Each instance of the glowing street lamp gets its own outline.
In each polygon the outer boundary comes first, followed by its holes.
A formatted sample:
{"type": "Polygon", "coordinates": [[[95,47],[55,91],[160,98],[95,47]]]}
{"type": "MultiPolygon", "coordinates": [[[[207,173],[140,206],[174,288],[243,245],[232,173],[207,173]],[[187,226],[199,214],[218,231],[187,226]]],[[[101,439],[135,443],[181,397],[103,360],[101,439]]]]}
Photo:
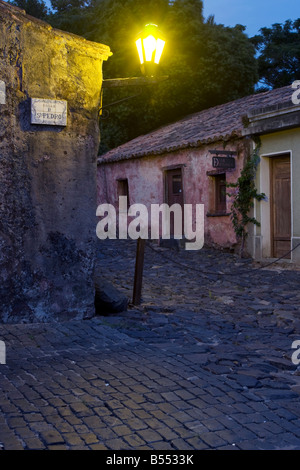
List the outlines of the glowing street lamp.
{"type": "MultiPolygon", "coordinates": [[[[168,76],[159,76],[156,74],[165,45],[165,41],[156,24],[147,24],[142,32],[138,36],[136,40],[136,44],[140,60],[140,64],[141,70],[144,76],[142,77],[115,78],[111,79],[102,79],[102,88],[141,86],[153,85],[159,83],[168,79],[168,76]]],[[[103,114],[103,109],[105,112],[105,116],[110,115],[106,108],[111,106],[138,96],[137,94],[106,105],[101,107],[98,114],[104,119],[103,114]]]]}
{"type": "Polygon", "coordinates": [[[153,77],[154,76],[161,58],[163,50],[165,45],[165,41],[162,37],[161,33],[158,29],[158,26],[154,24],[147,24],[144,29],[139,35],[136,41],[136,44],[139,56],[141,69],[143,74],[147,76],[153,77]]]}

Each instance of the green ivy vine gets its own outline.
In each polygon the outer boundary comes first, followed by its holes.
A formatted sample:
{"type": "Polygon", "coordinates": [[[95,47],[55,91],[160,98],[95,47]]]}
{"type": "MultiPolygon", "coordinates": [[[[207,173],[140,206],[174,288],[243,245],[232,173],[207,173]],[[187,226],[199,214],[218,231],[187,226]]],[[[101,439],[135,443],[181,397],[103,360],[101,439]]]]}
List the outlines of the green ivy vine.
{"type": "Polygon", "coordinates": [[[239,177],[236,183],[227,183],[226,186],[230,188],[234,188],[234,191],[226,194],[232,198],[233,202],[231,208],[230,214],[234,230],[238,240],[240,240],[240,257],[243,258],[245,254],[245,244],[248,234],[247,225],[251,223],[257,226],[261,225],[254,217],[250,217],[250,212],[254,205],[254,200],[262,201],[266,196],[264,193],[258,193],[255,183],[256,170],[260,160],[259,151],[261,146],[260,142],[257,142],[254,151],[247,159],[239,177]]]}

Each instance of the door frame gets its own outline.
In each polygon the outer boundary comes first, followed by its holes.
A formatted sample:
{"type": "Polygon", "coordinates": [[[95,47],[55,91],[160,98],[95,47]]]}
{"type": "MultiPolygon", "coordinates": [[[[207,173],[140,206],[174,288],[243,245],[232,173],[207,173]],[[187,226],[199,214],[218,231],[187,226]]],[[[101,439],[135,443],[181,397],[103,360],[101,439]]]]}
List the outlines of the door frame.
{"type": "MultiPolygon", "coordinates": [[[[290,239],[290,249],[292,248],[293,228],[293,211],[292,188],[292,157],[291,152],[279,152],[281,153],[271,155],[269,160],[270,192],[270,253],[272,258],[277,258],[274,252],[274,193],[273,188],[274,180],[273,182],[274,172],[274,162],[278,159],[289,158],[290,166],[290,203],[291,219],[290,234],[291,232],[290,239]]],[[[288,260],[292,258],[285,258],[288,260]]]]}
{"type": "Polygon", "coordinates": [[[185,195],[184,174],[184,169],[186,165],[184,164],[176,164],[178,165],[173,165],[166,167],[162,168],[163,173],[164,189],[164,193],[163,202],[168,204],[168,181],[167,183],[168,176],[168,172],[170,171],[177,170],[181,170],[182,189],[183,197],[182,195],[183,205],[185,204],[185,195]]]}
{"type": "MultiPolygon", "coordinates": [[[[163,198],[163,202],[167,204],[169,204],[168,199],[169,194],[168,187],[168,173],[173,171],[180,170],[181,175],[182,193],[182,239],[184,239],[184,211],[185,197],[184,176],[184,168],[187,166],[184,164],[178,164],[162,168],[163,174],[164,193],[163,198]]],[[[171,233],[171,240],[173,240],[175,235],[171,233]]],[[[178,239],[177,242],[178,244],[178,239]]]]}
{"type": "Polygon", "coordinates": [[[275,152],[265,152],[260,154],[260,162],[257,175],[257,186],[260,192],[266,194],[266,199],[260,202],[254,201],[254,216],[260,223],[260,227],[254,225],[253,255],[255,259],[267,259],[272,257],[271,219],[271,205],[270,201],[271,195],[271,190],[270,186],[271,182],[270,173],[272,164],[271,159],[275,157],[286,156],[290,156],[291,184],[291,213],[292,217],[291,221],[292,239],[293,244],[293,223],[294,225],[293,216],[294,212],[293,207],[294,203],[293,198],[293,153],[291,149],[287,148],[283,148],[281,151],[275,152]]]}

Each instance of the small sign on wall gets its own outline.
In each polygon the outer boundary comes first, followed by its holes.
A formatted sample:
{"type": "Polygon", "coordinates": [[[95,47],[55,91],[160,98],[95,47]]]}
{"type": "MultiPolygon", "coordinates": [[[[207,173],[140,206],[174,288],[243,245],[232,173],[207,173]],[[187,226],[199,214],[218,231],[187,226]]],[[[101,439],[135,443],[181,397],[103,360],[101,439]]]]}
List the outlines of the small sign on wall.
{"type": "Polygon", "coordinates": [[[61,100],[55,100],[43,99],[31,98],[31,124],[51,125],[58,126],[67,126],[67,101],[61,100]]]}
{"type": "Polygon", "coordinates": [[[6,89],[5,82],[1,80],[0,81],[0,104],[6,104],[6,89]]]}
{"type": "Polygon", "coordinates": [[[235,159],[231,157],[213,157],[212,162],[213,169],[214,168],[231,169],[235,169],[235,159]]]}

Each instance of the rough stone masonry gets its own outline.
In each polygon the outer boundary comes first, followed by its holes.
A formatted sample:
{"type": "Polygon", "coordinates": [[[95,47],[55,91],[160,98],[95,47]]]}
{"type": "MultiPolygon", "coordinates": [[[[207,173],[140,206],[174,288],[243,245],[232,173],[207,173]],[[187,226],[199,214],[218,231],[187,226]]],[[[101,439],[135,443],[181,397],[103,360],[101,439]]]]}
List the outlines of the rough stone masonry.
{"type": "Polygon", "coordinates": [[[87,41],[77,36],[54,29],[46,23],[28,16],[25,12],[0,0],[0,77],[1,87],[0,122],[0,322],[13,322],[71,318],[91,315],[94,308],[94,288],[92,276],[96,235],[96,160],[99,142],[98,112],[101,100],[102,64],[111,54],[109,47],[87,41]],[[66,102],[66,122],[35,123],[31,114],[33,100],[42,100],[51,104],[66,102]]]}

